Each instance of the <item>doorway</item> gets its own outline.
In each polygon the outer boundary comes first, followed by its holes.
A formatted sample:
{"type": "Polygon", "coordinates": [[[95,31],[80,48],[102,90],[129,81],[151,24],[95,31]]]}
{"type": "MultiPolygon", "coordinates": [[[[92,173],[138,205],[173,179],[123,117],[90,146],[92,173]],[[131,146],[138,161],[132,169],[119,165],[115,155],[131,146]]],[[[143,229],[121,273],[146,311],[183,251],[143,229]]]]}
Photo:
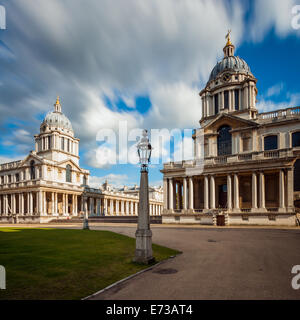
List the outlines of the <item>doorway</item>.
{"type": "Polygon", "coordinates": [[[227,184],[223,184],[218,186],[218,191],[219,207],[222,208],[227,208],[227,184]]]}

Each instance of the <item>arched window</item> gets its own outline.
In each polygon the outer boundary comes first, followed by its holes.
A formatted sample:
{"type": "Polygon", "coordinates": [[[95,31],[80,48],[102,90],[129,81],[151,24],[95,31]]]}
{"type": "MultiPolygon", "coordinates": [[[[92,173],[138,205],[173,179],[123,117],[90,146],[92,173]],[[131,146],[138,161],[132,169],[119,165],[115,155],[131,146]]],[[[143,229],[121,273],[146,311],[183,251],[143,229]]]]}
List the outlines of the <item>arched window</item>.
{"type": "Polygon", "coordinates": [[[33,180],[35,179],[35,165],[34,167],[35,163],[33,159],[30,163],[30,179],[33,180]]]}
{"type": "Polygon", "coordinates": [[[72,182],[72,176],[71,178],[72,169],[71,165],[67,165],[66,168],[66,182],[72,182]]]}
{"type": "Polygon", "coordinates": [[[300,147],[300,132],[296,132],[292,134],[292,147],[300,147]]]}
{"type": "Polygon", "coordinates": [[[278,142],[277,135],[273,135],[269,136],[266,136],[264,139],[264,149],[265,151],[278,149],[278,142]]]}
{"type": "Polygon", "coordinates": [[[218,131],[218,141],[217,139],[218,145],[218,155],[220,156],[224,155],[228,155],[232,154],[232,137],[230,131],[231,129],[232,128],[226,125],[221,127],[220,127],[218,131]]]}

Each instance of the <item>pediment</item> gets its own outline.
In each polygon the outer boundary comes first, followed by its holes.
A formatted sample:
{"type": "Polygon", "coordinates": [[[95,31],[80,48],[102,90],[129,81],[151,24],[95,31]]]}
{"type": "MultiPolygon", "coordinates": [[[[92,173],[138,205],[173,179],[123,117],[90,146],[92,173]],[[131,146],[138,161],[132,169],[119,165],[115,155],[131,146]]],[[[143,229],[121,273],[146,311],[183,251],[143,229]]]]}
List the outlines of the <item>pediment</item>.
{"type": "Polygon", "coordinates": [[[23,160],[22,160],[18,167],[20,168],[21,167],[25,167],[29,166],[31,161],[33,160],[35,162],[35,166],[37,163],[38,165],[43,163],[43,159],[36,155],[36,154],[31,153],[23,160]]]}
{"type": "Polygon", "coordinates": [[[71,165],[71,166],[76,168],[80,171],[82,171],[82,169],[73,161],[74,160],[68,159],[57,163],[58,166],[61,166],[66,167],[68,164],[71,165]]]}
{"type": "Polygon", "coordinates": [[[204,127],[203,130],[204,128],[205,133],[210,133],[217,132],[220,127],[226,125],[230,126],[233,130],[250,127],[257,127],[258,125],[256,122],[228,114],[221,114],[218,116],[204,127]]]}

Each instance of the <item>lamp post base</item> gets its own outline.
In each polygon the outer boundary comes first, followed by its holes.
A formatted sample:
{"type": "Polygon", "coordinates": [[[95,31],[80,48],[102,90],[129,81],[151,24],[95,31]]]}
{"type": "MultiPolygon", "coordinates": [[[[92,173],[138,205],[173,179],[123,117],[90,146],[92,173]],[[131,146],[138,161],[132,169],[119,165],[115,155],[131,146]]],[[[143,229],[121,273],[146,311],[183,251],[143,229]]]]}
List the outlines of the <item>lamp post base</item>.
{"type": "Polygon", "coordinates": [[[153,231],[149,230],[138,229],[135,234],[136,240],[136,245],[135,256],[133,260],[134,262],[146,264],[150,264],[154,262],[155,258],[153,257],[152,248],[152,232],[153,231]]]}

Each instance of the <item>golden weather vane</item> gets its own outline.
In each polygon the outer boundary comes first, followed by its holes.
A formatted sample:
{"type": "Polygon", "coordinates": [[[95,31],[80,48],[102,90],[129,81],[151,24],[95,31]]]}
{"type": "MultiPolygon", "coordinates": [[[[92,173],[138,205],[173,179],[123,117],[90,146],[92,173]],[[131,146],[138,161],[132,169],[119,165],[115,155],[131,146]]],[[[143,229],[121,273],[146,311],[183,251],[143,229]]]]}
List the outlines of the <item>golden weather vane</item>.
{"type": "Polygon", "coordinates": [[[225,39],[227,39],[227,45],[231,44],[230,33],[231,35],[231,29],[229,29],[227,35],[226,33],[225,39]]]}

